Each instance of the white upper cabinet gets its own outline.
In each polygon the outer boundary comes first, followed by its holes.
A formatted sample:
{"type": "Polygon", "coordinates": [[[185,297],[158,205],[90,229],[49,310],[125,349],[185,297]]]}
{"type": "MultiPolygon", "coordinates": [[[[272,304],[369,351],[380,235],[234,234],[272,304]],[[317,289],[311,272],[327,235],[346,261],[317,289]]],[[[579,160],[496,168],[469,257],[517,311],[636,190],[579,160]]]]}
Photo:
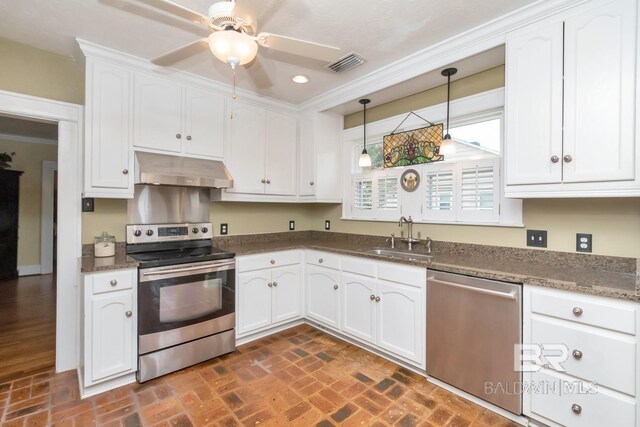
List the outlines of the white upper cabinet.
{"type": "Polygon", "coordinates": [[[314,125],[313,114],[306,114],[301,117],[300,124],[299,168],[298,194],[301,196],[311,196],[315,195],[316,183],[316,174],[314,134],[314,125]]]}
{"type": "Polygon", "coordinates": [[[297,119],[293,117],[269,111],[266,116],[266,175],[265,173],[266,182],[265,193],[277,195],[296,195],[296,170],[297,142],[298,138],[297,119]]]}
{"type": "Polygon", "coordinates": [[[134,130],[133,143],[135,147],[161,152],[216,158],[223,158],[224,136],[224,99],[221,95],[181,85],[166,78],[136,72],[135,79],[134,112],[134,130]]]}
{"type": "Polygon", "coordinates": [[[91,59],[87,59],[86,68],[86,118],[85,179],[84,194],[88,197],[111,197],[120,198],[133,197],[133,156],[131,151],[130,122],[131,112],[130,105],[132,72],[125,68],[106,62],[91,59]]]}
{"type": "Polygon", "coordinates": [[[636,74],[638,54],[637,21],[637,0],[593,0],[540,23],[536,23],[508,35],[506,49],[506,142],[505,146],[506,182],[505,194],[510,197],[547,197],[640,196],[640,181],[638,177],[640,158],[636,149],[636,74]]]}

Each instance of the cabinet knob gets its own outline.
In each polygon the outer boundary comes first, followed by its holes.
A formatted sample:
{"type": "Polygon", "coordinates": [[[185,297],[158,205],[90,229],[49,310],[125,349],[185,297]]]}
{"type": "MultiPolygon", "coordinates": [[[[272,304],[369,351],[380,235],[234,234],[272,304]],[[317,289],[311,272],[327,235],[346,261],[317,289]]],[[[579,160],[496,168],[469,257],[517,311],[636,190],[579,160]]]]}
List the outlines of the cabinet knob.
{"type": "Polygon", "coordinates": [[[381,299],[378,295],[376,298],[375,296],[375,301],[378,302],[380,302],[381,299]]]}
{"type": "Polygon", "coordinates": [[[271,288],[273,285],[271,282],[270,283],[269,282],[267,286],[271,288]]]}
{"type": "Polygon", "coordinates": [[[314,181],[310,181],[310,185],[313,186],[315,184],[314,181]]]}
{"type": "Polygon", "coordinates": [[[318,261],[320,264],[323,263],[323,259],[321,257],[318,261]]]}
{"type": "Polygon", "coordinates": [[[338,284],[334,285],[333,289],[336,290],[338,290],[339,286],[337,285],[338,284]]]}
{"type": "Polygon", "coordinates": [[[132,316],[132,312],[133,311],[129,310],[125,312],[126,317],[130,318],[132,316]]]}
{"type": "Polygon", "coordinates": [[[566,163],[568,163],[572,161],[572,156],[570,155],[564,155],[564,157],[563,158],[566,163]]]}
{"type": "Polygon", "coordinates": [[[370,295],[370,300],[373,300],[371,301],[375,300],[375,295],[371,294],[373,295],[370,295]]]}
{"type": "Polygon", "coordinates": [[[560,159],[559,156],[555,155],[552,155],[550,159],[552,163],[558,163],[560,159]]]}
{"type": "Polygon", "coordinates": [[[114,287],[117,285],[117,281],[116,279],[112,279],[110,282],[110,285],[114,287]]]}
{"type": "Polygon", "coordinates": [[[176,138],[179,139],[181,139],[182,135],[178,133],[177,135],[176,133],[176,138]]]}
{"type": "Polygon", "coordinates": [[[278,286],[277,282],[273,282],[273,286],[276,287],[278,286]]]}
{"type": "Polygon", "coordinates": [[[263,183],[266,183],[266,181],[267,180],[263,179],[262,178],[261,183],[265,184],[263,183]]]}
{"type": "Polygon", "coordinates": [[[574,307],[572,311],[575,316],[579,316],[583,314],[583,309],[579,307],[574,307]]]}
{"type": "Polygon", "coordinates": [[[580,414],[582,411],[582,407],[580,405],[576,404],[572,404],[571,409],[575,414],[580,414]]]}
{"type": "Polygon", "coordinates": [[[123,169],[122,173],[125,175],[129,174],[128,173],[128,169],[123,169]]]}
{"type": "Polygon", "coordinates": [[[269,184],[272,182],[270,180],[266,180],[266,183],[269,184]]]}
{"type": "Polygon", "coordinates": [[[271,264],[275,264],[276,261],[272,259],[270,262],[271,264]]]}
{"type": "Polygon", "coordinates": [[[186,139],[190,141],[192,138],[189,134],[186,138],[186,139]]]}
{"type": "Polygon", "coordinates": [[[572,353],[573,357],[578,360],[579,360],[583,357],[583,353],[579,350],[574,350],[572,353]]]}

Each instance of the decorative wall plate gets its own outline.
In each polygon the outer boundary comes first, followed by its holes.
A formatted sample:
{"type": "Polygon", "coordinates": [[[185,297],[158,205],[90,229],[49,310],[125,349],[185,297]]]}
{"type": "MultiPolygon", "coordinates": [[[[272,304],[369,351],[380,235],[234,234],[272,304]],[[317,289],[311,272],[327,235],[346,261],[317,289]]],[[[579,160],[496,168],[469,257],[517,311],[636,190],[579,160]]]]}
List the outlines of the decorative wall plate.
{"type": "Polygon", "coordinates": [[[418,172],[414,169],[407,169],[402,173],[400,180],[401,187],[407,192],[412,192],[416,190],[419,186],[420,182],[420,176],[418,172]]]}

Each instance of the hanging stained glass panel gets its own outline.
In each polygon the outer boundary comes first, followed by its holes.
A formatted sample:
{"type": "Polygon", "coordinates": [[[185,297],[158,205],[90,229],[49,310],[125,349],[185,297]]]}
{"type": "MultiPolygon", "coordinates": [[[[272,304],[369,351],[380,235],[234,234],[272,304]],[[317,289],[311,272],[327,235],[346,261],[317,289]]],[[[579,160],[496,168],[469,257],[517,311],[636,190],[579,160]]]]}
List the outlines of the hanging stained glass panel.
{"type": "Polygon", "coordinates": [[[405,132],[395,133],[384,136],[383,141],[384,167],[387,168],[442,161],[445,157],[439,154],[440,145],[442,140],[443,128],[442,123],[430,126],[405,132]]]}

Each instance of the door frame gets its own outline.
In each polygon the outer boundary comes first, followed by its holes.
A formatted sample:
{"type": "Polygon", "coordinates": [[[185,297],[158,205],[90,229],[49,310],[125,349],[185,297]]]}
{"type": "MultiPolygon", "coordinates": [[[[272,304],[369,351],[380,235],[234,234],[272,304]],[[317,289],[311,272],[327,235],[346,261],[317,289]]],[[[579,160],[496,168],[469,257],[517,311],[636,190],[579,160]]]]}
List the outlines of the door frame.
{"type": "Polygon", "coordinates": [[[81,220],[83,117],[83,106],[49,99],[0,90],[0,114],[22,118],[53,122],[58,124],[58,151],[57,158],[59,167],[58,174],[58,235],[65,238],[57,240],[57,246],[56,335],[56,373],[77,368],[79,359],[80,317],[80,270],[79,259],[81,255],[81,220]]]}
{"type": "Polygon", "coordinates": [[[53,241],[54,231],[53,227],[54,209],[54,190],[55,172],[58,168],[57,161],[45,161],[42,162],[42,192],[41,215],[40,258],[40,274],[49,274],[53,272],[53,241]]]}

